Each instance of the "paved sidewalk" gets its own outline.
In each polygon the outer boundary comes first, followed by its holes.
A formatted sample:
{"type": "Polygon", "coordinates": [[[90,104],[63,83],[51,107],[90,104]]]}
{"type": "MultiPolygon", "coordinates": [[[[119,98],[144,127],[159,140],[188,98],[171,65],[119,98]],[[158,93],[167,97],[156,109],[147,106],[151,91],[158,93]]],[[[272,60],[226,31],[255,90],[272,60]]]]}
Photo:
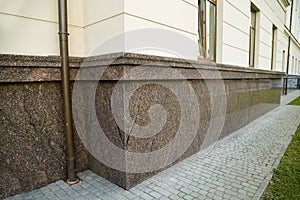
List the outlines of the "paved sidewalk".
{"type": "Polygon", "coordinates": [[[285,105],[289,103],[296,98],[300,96],[300,90],[295,90],[291,91],[288,91],[288,94],[286,95],[282,95],[281,98],[281,105],[285,105]]]}
{"type": "MultiPolygon", "coordinates": [[[[178,199],[259,199],[271,178],[273,168],[277,166],[282,156],[291,140],[292,136],[300,122],[300,107],[293,106],[282,105],[261,117],[253,122],[213,145],[149,179],[127,191],[117,186],[98,176],[90,171],[86,171],[79,174],[79,177],[84,180],[83,184],[79,184],[71,186],[62,181],[58,181],[40,189],[27,193],[15,196],[7,199],[88,199],[125,200],[178,199]]],[[[296,91],[284,97],[284,103],[292,100],[295,96],[300,95],[300,91],[296,91]]]]}

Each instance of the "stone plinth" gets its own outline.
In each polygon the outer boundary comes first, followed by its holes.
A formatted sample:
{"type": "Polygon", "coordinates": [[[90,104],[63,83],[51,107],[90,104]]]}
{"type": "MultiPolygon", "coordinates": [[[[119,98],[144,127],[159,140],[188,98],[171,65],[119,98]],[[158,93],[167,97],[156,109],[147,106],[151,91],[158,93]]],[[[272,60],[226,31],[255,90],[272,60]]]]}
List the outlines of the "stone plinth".
{"type": "MultiPolygon", "coordinates": [[[[274,87],[283,74],[282,73],[186,60],[143,55],[118,53],[84,59],[80,58],[71,58],[71,76],[73,91],[73,100],[77,165],[78,172],[88,168],[121,187],[128,189],[162,170],[210,145],[276,107],[280,102],[280,90],[274,87]],[[111,146],[102,145],[101,140],[110,142],[111,146]]],[[[1,99],[0,114],[0,169],[2,176],[0,183],[0,198],[37,188],[57,180],[66,178],[65,136],[63,125],[63,113],[60,80],[60,63],[58,57],[44,57],[1,55],[0,60],[0,95],[1,99]]]]}

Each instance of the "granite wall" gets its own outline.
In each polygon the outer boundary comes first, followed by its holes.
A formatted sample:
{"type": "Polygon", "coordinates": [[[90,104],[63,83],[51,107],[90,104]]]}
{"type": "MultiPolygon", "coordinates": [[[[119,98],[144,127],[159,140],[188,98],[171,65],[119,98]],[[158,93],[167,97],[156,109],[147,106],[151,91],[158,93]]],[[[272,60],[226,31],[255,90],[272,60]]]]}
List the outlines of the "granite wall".
{"type": "Polygon", "coordinates": [[[291,76],[288,76],[288,88],[291,89],[299,89],[300,87],[300,76],[293,75],[289,75],[291,76]]]}
{"type": "MultiPolygon", "coordinates": [[[[44,186],[52,182],[62,179],[66,179],[66,150],[63,117],[62,97],[61,92],[59,61],[58,58],[1,55],[0,60],[0,146],[0,199],[8,196],[27,191],[44,186]]],[[[77,134],[75,134],[75,139],[77,159],[76,164],[78,172],[87,169],[87,153],[77,134]]]]}
{"type": "MultiPolygon", "coordinates": [[[[78,171],[84,170],[88,168],[121,187],[128,189],[162,170],[210,145],[279,105],[281,89],[274,87],[283,74],[281,73],[208,63],[161,57],[119,53],[83,59],[79,58],[71,58],[71,73],[72,87],[75,79],[74,90],[76,94],[73,100],[74,115],[76,135],[75,140],[77,158],[76,162],[78,171]],[[174,147],[187,146],[181,154],[180,149],[172,149],[167,153],[158,154],[153,159],[149,153],[158,152],[176,139],[181,123],[186,117],[188,122],[196,123],[197,127],[194,135],[189,134],[189,130],[193,131],[192,126],[180,132],[182,139],[176,142],[174,147]],[[150,125],[158,119],[157,123],[162,124],[161,128],[153,127],[136,131],[144,137],[133,134],[134,127],[128,126],[133,118],[134,124],[142,128],[150,125]],[[182,112],[183,105],[181,98],[188,97],[184,101],[189,102],[189,98],[194,100],[198,103],[190,106],[195,110],[182,112]],[[119,150],[113,151],[101,143],[104,136],[99,133],[99,125],[107,139],[119,150]],[[131,158],[132,154],[136,155],[149,156],[146,165],[142,159],[136,161],[131,158]],[[150,166],[158,166],[154,170],[150,166]],[[156,133],[151,135],[152,130],[156,133]],[[189,89],[182,87],[186,85],[189,89]]],[[[57,180],[66,178],[65,136],[63,127],[62,104],[60,80],[60,63],[58,57],[44,57],[1,55],[0,60],[0,94],[1,98],[0,115],[1,120],[0,129],[0,169],[2,177],[0,181],[0,198],[43,186],[57,180]]]]}

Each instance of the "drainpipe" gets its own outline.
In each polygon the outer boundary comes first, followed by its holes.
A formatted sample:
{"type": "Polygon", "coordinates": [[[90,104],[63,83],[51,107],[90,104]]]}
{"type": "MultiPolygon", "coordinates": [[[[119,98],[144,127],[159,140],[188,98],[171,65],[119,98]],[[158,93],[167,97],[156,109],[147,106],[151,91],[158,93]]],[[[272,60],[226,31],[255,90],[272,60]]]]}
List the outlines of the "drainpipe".
{"type": "MultiPolygon", "coordinates": [[[[288,47],[287,63],[286,76],[286,77],[284,81],[284,93],[282,94],[287,95],[288,85],[288,80],[289,66],[290,62],[289,64],[290,54],[290,49],[291,37],[289,34],[288,47]]],[[[293,6],[293,0],[291,0],[291,7],[290,20],[290,24],[289,31],[291,35],[292,33],[292,22],[293,6]]]]}
{"type": "Polygon", "coordinates": [[[289,67],[290,51],[290,46],[291,38],[289,35],[288,46],[288,51],[287,62],[286,77],[284,80],[284,95],[287,95],[288,85],[288,79],[289,67]]]}
{"type": "Polygon", "coordinates": [[[75,173],[75,164],[74,141],[74,136],[72,124],[72,110],[71,106],[70,85],[69,60],[68,45],[68,41],[67,16],[67,0],[58,0],[59,6],[59,41],[60,45],[61,67],[61,76],[62,82],[63,100],[64,112],[65,130],[66,134],[67,152],[67,183],[72,185],[80,182],[75,173]]]}

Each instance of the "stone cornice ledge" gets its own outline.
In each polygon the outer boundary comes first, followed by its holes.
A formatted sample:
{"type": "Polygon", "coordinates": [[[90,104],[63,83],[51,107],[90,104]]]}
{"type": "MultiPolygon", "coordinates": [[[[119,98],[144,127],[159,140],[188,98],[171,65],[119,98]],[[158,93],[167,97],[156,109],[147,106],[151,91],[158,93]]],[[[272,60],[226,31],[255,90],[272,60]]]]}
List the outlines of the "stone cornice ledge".
{"type": "MultiPolygon", "coordinates": [[[[74,80],[79,67],[81,67],[87,71],[94,70],[95,68],[104,69],[103,67],[109,66],[109,67],[102,80],[119,80],[122,75],[125,72],[137,66],[144,67],[154,67],[159,68],[164,72],[168,67],[175,68],[184,75],[186,79],[216,79],[215,72],[218,71],[223,79],[280,79],[285,73],[243,67],[218,64],[211,62],[192,61],[184,59],[164,57],[129,53],[112,53],[114,54],[109,54],[85,58],[70,58],[71,74],[71,80],[74,80]],[[203,78],[203,74],[198,74],[196,70],[204,72],[207,76],[203,78]]],[[[47,81],[60,81],[60,57],[34,56],[8,55],[3,54],[0,57],[0,82],[24,82],[47,81]]],[[[122,80],[150,80],[154,79],[150,77],[145,79],[132,79],[130,76],[122,80]]],[[[174,77],[166,77],[166,80],[174,79],[174,77]]],[[[157,78],[160,80],[164,78],[157,78]]]]}
{"type": "MultiPolygon", "coordinates": [[[[60,56],[42,56],[22,55],[4,54],[0,54],[0,67],[60,67],[61,63],[60,62],[60,56]]],[[[81,64],[83,59],[78,57],[71,57],[70,60],[70,66],[73,67],[77,67],[81,64]]]]}

